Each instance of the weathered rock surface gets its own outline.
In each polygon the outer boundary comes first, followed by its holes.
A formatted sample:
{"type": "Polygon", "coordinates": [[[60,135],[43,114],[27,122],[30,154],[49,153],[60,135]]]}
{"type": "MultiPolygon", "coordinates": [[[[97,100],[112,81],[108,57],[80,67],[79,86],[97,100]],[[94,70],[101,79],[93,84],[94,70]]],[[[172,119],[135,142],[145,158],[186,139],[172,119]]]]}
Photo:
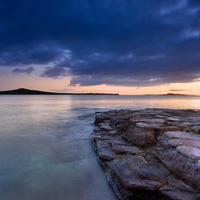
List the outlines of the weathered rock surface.
{"type": "Polygon", "coordinates": [[[108,181],[116,193],[119,199],[124,200],[200,200],[200,111],[188,110],[152,109],[131,111],[125,110],[104,112],[97,115],[95,121],[96,127],[92,136],[92,143],[101,164],[104,168],[107,175],[108,181]]]}

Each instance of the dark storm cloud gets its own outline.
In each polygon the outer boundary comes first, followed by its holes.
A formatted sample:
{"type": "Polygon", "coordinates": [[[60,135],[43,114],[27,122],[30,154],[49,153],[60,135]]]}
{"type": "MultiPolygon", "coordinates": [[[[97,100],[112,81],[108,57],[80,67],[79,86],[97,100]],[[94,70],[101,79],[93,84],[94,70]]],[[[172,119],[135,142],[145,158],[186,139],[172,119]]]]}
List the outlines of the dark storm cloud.
{"type": "Polygon", "coordinates": [[[3,51],[0,54],[0,65],[3,66],[14,66],[21,65],[40,64],[47,64],[54,61],[58,59],[62,56],[62,54],[56,45],[48,44],[44,44],[46,45],[38,45],[33,47],[33,46],[14,47],[11,49],[3,51]]]}
{"type": "Polygon", "coordinates": [[[21,73],[30,74],[31,73],[36,70],[32,67],[31,67],[24,69],[20,68],[16,68],[11,72],[14,73],[18,74],[21,73]]]}
{"type": "Polygon", "coordinates": [[[66,69],[59,67],[48,67],[44,70],[46,71],[41,75],[45,77],[50,77],[55,78],[61,76],[66,76],[67,74],[67,73],[66,69]]]}
{"type": "Polygon", "coordinates": [[[200,49],[199,45],[200,41],[200,3],[196,0],[142,0],[109,0],[105,1],[89,0],[60,0],[59,2],[54,0],[34,0],[29,1],[23,0],[18,1],[10,0],[0,0],[0,66],[21,66],[33,64],[48,65],[41,76],[52,78],[56,78],[60,76],[72,76],[71,85],[93,85],[104,84],[113,85],[136,86],[158,85],[168,83],[197,81],[200,76],[200,49]]]}

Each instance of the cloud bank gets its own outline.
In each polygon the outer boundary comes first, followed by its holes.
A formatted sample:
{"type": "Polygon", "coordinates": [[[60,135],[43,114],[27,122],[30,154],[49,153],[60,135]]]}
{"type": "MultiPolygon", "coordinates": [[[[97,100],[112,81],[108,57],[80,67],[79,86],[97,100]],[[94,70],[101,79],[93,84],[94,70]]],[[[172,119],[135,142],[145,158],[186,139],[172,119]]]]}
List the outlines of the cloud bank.
{"type": "MultiPolygon", "coordinates": [[[[28,1],[24,0],[17,1],[11,0],[0,0],[0,38],[2,39],[0,45],[0,67],[24,67],[32,64],[37,65],[43,65],[41,76],[52,78],[57,78],[65,76],[71,76],[71,86],[78,84],[85,86],[102,84],[113,85],[134,86],[139,87],[141,86],[158,85],[170,83],[185,83],[199,80],[200,74],[200,3],[198,0],[165,0],[161,1],[157,0],[134,0],[109,0],[105,1],[89,0],[62,0],[58,1],[54,0],[49,1],[45,0],[32,0],[28,1]]],[[[16,68],[12,73],[24,73],[28,74],[28,68],[24,71],[20,68],[16,68]]]]}

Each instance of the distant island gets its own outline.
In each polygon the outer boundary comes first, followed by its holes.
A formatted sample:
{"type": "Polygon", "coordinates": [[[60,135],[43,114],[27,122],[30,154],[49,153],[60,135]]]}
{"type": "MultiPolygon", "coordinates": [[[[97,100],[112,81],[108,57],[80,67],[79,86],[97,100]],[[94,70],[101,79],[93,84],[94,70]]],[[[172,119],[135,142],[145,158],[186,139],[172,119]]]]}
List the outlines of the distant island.
{"type": "Polygon", "coordinates": [[[172,93],[168,93],[166,94],[161,94],[164,95],[179,95],[186,96],[190,96],[192,95],[182,94],[172,93]]]}
{"type": "Polygon", "coordinates": [[[155,96],[196,96],[198,95],[184,94],[172,93],[169,93],[165,94],[146,94],[144,95],[155,96]]]}
{"type": "Polygon", "coordinates": [[[31,90],[23,88],[18,88],[20,89],[12,90],[4,91],[0,91],[0,95],[118,95],[120,94],[104,93],[63,93],[47,92],[45,91],[31,90]]]}

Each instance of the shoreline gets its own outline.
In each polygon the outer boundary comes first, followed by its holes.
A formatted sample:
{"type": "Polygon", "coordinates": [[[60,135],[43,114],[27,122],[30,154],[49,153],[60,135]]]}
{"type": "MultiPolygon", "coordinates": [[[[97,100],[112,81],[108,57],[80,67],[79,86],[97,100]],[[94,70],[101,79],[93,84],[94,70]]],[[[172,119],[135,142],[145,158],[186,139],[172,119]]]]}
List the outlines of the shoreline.
{"type": "Polygon", "coordinates": [[[97,154],[99,161],[106,173],[108,181],[111,186],[120,200],[129,200],[133,199],[137,200],[165,200],[169,199],[174,200],[196,200],[200,198],[200,111],[195,110],[155,109],[145,109],[143,110],[123,110],[107,111],[96,116],[95,121],[96,127],[91,137],[93,147],[97,154]]]}

